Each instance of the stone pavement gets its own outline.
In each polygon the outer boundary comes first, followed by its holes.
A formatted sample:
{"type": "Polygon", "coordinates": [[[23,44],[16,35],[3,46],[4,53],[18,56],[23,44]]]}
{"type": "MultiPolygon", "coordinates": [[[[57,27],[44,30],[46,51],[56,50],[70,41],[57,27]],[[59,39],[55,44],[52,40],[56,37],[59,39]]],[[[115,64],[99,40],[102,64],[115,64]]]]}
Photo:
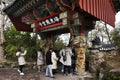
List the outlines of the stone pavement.
{"type": "Polygon", "coordinates": [[[24,69],[25,76],[24,74],[24,76],[20,76],[19,73],[18,73],[16,68],[12,69],[14,68],[11,69],[7,68],[0,68],[0,80],[89,80],[93,80],[92,76],[91,79],[90,76],[85,76],[87,77],[84,79],[83,78],[83,76],[74,76],[72,75],[66,76],[61,73],[57,73],[55,76],[55,78],[45,77],[45,72],[42,72],[40,73],[33,69],[24,69]],[[88,77],[89,77],[90,78],[86,78],[88,77]]]}

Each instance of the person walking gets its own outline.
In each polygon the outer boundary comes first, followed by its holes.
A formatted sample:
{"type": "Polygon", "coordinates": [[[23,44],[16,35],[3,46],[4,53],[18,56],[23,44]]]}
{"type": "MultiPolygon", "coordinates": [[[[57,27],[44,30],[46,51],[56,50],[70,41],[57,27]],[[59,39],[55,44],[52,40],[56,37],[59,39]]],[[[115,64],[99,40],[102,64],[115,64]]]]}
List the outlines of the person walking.
{"type": "Polygon", "coordinates": [[[46,66],[47,64],[46,68],[46,72],[45,76],[48,77],[54,78],[52,70],[52,56],[51,58],[52,54],[51,56],[52,48],[51,48],[47,51],[46,56],[46,66]],[[49,75],[50,73],[50,77],[49,75]]]}
{"type": "Polygon", "coordinates": [[[23,70],[24,67],[26,63],[24,56],[26,55],[27,51],[26,49],[23,53],[21,49],[20,49],[16,52],[16,56],[18,57],[18,63],[19,67],[18,72],[21,74],[19,75],[24,75],[23,70]]]}
{"type": "Polygon", "coordinates": [[[41,72],[43,68],[44,61],[43,60],[43,53],[41,47],[37,52],[37,66],[38,72],[41,72]]]}
{"type": "Polygon", "coordinates": [[[55,52],[52,50],[51,49],[52,54],[51,52],[52,56],[51,55],[52,60],[52,69],[54,75],[56,72],[57,67],[57,63],[58,59],[55,52]]]}

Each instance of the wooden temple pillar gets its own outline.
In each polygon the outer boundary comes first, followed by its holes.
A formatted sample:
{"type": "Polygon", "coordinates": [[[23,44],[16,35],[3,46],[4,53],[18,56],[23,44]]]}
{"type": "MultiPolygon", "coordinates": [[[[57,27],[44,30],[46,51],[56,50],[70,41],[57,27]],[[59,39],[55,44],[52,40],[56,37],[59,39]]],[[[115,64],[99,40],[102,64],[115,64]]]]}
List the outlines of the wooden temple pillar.
{"type": "Polygon", "coordinates": [[[49,48],[54,48],[54,43],[57,38],[55,35],[50,34],[46,36],[46,44],[45,49],[46,47],[45,52],[48,51],[49,48]]]}
{"type": "Polygon", "coordinates": [[[85,35],[84,33],[80,33],[79,35],[74,37],[73,42],[74,47],[75,45],[75,50],[77,55],[76,66],[76,71],[79,73],[84,73],[85,71],[85,58],[86,46],[85,48],[86,44],[86,40],[85,35]]]}
{"type": "Polygon", "coordinates": [[[76,67],[76,72],[81,74],[82,73],[86,72],[85,71],[85,59],[86,45],[86,40],[85,31],[84,27],[85,29],[84,23],[84,19],[79,16],[79,20],[78,20],[80,24],[76,26],[72,26],[70,32],[72,36],[72,44],[75,48],[76,54],[77,54],[76,67]]]}
{"type": "Polygon", "coordinates": [[[47,41],[46,46],[46,50],[45,51],[49,50],[48,49],[53,47],[53,44],[52,35],[48,35],[46,38],[47,41]]]}

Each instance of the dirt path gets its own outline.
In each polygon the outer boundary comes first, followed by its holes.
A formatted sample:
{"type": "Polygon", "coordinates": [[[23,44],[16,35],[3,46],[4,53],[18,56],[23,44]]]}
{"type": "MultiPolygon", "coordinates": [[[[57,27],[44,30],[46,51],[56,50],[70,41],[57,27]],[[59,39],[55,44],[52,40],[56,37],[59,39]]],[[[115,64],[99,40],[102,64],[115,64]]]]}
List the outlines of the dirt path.
{"type": "Polygon", "coordinates": [[[34,80],[39,80],[37,78],[39,77],[34,75],[36,75],[37,75],[37,73],[35,74],[35,71],[33,69],[32,71],[30,70],[26,71],[28,70],[25,70],[25,75],[24,76],[20,76],[18,72],[17,73],[17,69],[10,69],[6,68],[8,69],[3,68],[5,69],[0,69],[0,80],[32,80],[33,79],[34,80]]]}
{"type": "MultiPolygon", "coordinates": [[[[15,69],[1,68],[0,69],[0,80],[84,80],[79,78],[81,77],[79,76],[80,77],[76,76],[78,77],[74,76],[71,75],[67,76],[66,76],[61,73],[58,73],[56,74],[54,79],[47,77],[45,77],[45,72],[40,73],[33,69],[25,69],[24,71],[25,75],[24,76],[20,76],[18,72],[17,73],[17,69],[13,68],[15,69]]],[[[93,80],[91,79],[84,79],[87,80],[93,80]]]]}

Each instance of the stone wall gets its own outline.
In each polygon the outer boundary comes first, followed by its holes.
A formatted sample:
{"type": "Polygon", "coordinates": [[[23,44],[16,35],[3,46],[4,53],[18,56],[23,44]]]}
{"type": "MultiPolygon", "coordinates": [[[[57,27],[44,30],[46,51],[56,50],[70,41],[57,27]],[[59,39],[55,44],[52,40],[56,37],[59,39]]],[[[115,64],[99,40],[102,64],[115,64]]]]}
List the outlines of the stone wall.
{"type": "Polygon", "coordinates": [[[92,50],[90,50],[89,59],[89,71],[93,73],[95,73],[99,70],[101,69],[99,68],[103,68],[107,70],[107,69],[114,68],[115,67],[114,63],[117,64],[118,63],[119,65],[120,62],[116,60],[116,62],[115,60],[116,56],[119,56],[119,52],[115,50],[107,51],[100,51],[96,49],[92,50]],[[115,62],[113,63],[112,63],[114,59],[115,62]],[[112,64],[114,65],[111,65],[112,64]]]}

